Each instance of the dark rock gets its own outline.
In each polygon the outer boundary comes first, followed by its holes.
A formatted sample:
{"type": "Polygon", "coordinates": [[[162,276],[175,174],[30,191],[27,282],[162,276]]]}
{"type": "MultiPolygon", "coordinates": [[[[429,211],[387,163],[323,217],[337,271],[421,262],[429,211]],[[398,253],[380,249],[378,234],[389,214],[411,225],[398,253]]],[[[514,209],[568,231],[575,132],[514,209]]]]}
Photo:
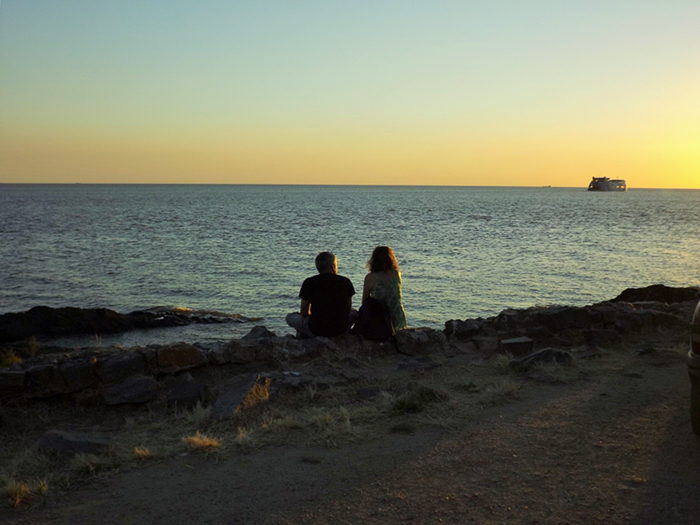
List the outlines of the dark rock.
{"type": "Polygon", "coordinates": [[[254,377],[247,376],[236,378],[229,383],[227,391],[217,399],[212,408],[211,417],[215,419],[221,419],[235,415],[242,411],[253,407],[268,400],[271,381],[269,377],[258,376],[254,377]]]}
{"type": "Polygon", "coordinates": [[[468,320],[464,321],[458,320],[450,320],[445,323],[444,332],[446,336],[453,336],[457,339],[467,339],[472,337],[478,335],[481,330],[481,324],[473,320],[468,320]]]}
{"type": "Polygon", "coordinates": [[[137,404],[149,402],[155,400],[157,396],[157,382],[152,376],[134,376],[128,378],[120,383],[112,384],[105,387],[103,394],[105,404],[109,405],[132,404],[137,404]]]}
{"type": "Polygon", "coordinates": [[[200,401],[204,399],[206,392],[206,388],[204,384],[196,382],[190,374],[186,374],[178,377],[172,377],[163,382],[163,387],[166,394],[168,405],[171,407],[176,406],[180,408],[189,408],[193,407],[200,401]]]}
{"type": "Polygon", "coordinates": [[[522,318],[527,315],[526,311],[511,309],[507,309],[499,313],[494,320],[494,328],[500,331],[511,331],[517,328],[521,323],[522,318]]]}
{"type": "Polygon", "coordinates": [[[70,455],[82,453],[85,454],[97,454],[105,450],[109,445],[109,439],[103,436],[91,436],[81,433],[56,430],[50,430],[43,435],[35,444],[35,448],[41,452],[59,454],[70,455]]]}
{"type": "Polygon", "coordinates": [[[270,331],[264,326],[256,326],[249,330],[251,331],[240,339],[245,342],[264,342],[268,341],[277,337],[276,334],[270,331]]]}
{"type": "Polygon", "coordinates": [[[397,332],[395,336],[395,342],[397,351],[403,354],[412,356],[419,355],[427,355],[440,348],[444,344],[445,338],[444,334],[428,328],[407,328],[397,332]]]}
{"type": "Polygon", "coordinates": [[[273,346],[263,343],[247,343],[235,339],[229,342],[224,352],[224,358],[228,363],[241,364],[245,364],[269,360],[273,354],[273,346]]]}
{"type": "Polygon", "coordinates": [[[565,365],[569,365],[573,363],[573,357],[571,353],[553,348],[546,348],[541,350],[520,358],[514,359],[508,364],[512,368],[522,370],[527,370],[536,364],[543,363],[557,363],[565,365]]]}
{"type": "Polygon", "coordinates": [[[226,364],[230,362],[227,357],[227,350],[226,352],[227,345],[223,344],[224,345],[220,344],[209,348],[206,353],[206,357],[208,362],[214,365],[221,365],[226,364]]]}
{"type": "Polygon", "coordinates": [[[451,346],[455,354],[465,354],[474,355],[479,354],[475,343],[470,341],[468,342],[453,343],[451,346]]]}
{"type": "Polygon", "coordinates": [[[614,325],[614,324],[618,314],[618,310],[613,306],[605,304],[599,304],[597,305],[593,305],[590,309],[593,318],[598,320],[597,321],[604,326],[614,325]]]}
{"type": "Polygon", "coordinates": [[[0,370],[0,398],[9,397],[15,397],[21,395],[24,391],[26,375],[26,372],[22,371],[16,371],[0,370]]]}
{"type": "Polygon", "coordinates": [[[588,309],[575,307],[566,306],[564,307],[553,307],[541,309],[535,316],[535,322],[553,330],[564,330],[570,328],[584,328],[589,326],[592,320],[591,315],[588,309]]]}
{"type": "Polygon", "coordinates": [[[597,346],[606,346],[616,344],[622,342],[622,337],[617,331],[606,329],[591,329],[583,332],[587,344],[597,346]]]}
{"type": "Polygon", "coordinates": [[[157,354],[158,366],[161,372],[171,373],[183,370],[190,369],[207,364],[206,356],[203,351],[192,345],[184,343],[178,343],[158,348],[157,354]]]}
{"type": "Polygon", "coordinates": [[[472,341],[476,346],[477,350],[482,354],[488,356],[501,352],[501,339],[497,337],[487,336],[477,336],[472,339],[472,341]]]}
{"type": "Polygon", "coordinates": [[[426,356],[412,356],[408,357],[404,357],[397,365],[397,370],[402,371],[424,371],[433,369],[438,367],[440,365],[426,356]]]}
{"type": "Polygon", "coordinates": [[[307,357],[314,358],[329,352],[336,352],[339,350],[337,345],[333,339],[325,337],[314,337],[316,338],[306,339],[301,341],[307,357]]]}
{"type": "Polygon", "coordinates": [[[264,377],[269,378],[271,382],[270,394],[287,391],[292,392],[300,391],[300,389],[312,384],[311,380],[307,377],[298,372],[285,371],[283,372],[272,372],[264,374],[264,377]]]}
{"type": "Polygon", "coordinates": [[[142,375],[145,371],[144,360],[140,354],[136,353],[127,353],[111,356],[102,362],[98,362],[97,369],[97,376],[102,382],[107,383],[117,382],[134,375],[142,375]]]}
{"type": "Polygon", "coordinates": [[[142,358],[144,362],[145,366],[145,372],[149,374],[155,374],[159,371],[158,368],[158,349],[157,345],[152,345],[145,348],[137,347],[132,348],[131,352],[139,354],[142,358]]]}
{"type": "Polygon", "coordinates": [[[26,392],[29,397],[47,397],[64,393],[67,391],[67,386],[65,381],[59,371],[57,366],[50,364],[32,366],[26,372],[26,382],[27,388],[26,392]]]}
{"type": "Polygon", "coordinates": [[[512,355],[517,356],[528,354],[532,351],[534,342],[531,338],[523,336],[518,338],[505,339],[501,341],[501,350],[512,355]]]}
{"type": "Polygon", "coordinates": [[[700,301],[700,288],[695,287],[679,288],[669,287],[661,284],[657,284],[642,288],[630,288],[625,290],[610,302],[627,302],[632,303],[642,301],[655,301],[665,303],[677,303],[689,301],[697,302],[700,301]]]}
{"type": "Polygon", "coordinates": [[[105,308],[95,309],[85,309],[69,307],[63,308],[52,308],[44,306],[37,306],[25,312],[0,314],[0,342],[18,341],[34,336],[58,337],[79,334],[111,334],[140,329],[180,326],[193,323],[211,323],[240,322],[247,319],[240,316],[195,316],[180,312],[156,312],[138,311],[127,314],[122,314],[105,308]]]}
{"type": "Polygon", "coordinates": [[[84,359],[71,360],[63,362],[59,365],[59,371],[66,384],[66,392],[70,393],[79,391],[95,385],[98,379],[95,374],[96,360],[94,357],[82,358],[84,359]]]}

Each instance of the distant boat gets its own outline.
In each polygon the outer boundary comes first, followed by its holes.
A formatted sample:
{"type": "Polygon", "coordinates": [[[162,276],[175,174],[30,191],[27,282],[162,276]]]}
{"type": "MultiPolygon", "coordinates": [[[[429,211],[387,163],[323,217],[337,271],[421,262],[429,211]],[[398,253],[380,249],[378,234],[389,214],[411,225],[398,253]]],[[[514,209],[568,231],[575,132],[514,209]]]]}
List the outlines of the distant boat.
{"type": "Polygon", "coordinates": [[[588,191],[618,191],[623,192],[627,191],[626,181],[622,179],[611,179],[607,177],[593,177],[588,187],[588,191]]]}

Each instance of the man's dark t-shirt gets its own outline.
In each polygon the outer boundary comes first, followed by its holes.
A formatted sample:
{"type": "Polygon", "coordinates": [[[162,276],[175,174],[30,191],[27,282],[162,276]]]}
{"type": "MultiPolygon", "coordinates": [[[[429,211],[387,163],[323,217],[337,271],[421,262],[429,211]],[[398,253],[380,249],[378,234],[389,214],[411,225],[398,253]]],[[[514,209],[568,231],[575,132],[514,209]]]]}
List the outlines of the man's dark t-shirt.
{"type": "Polygon", "coordinates": [[[349,316],[351,308],[349,299],[355,294],[354,287],[348,278],[333,273],[322,273],[306,279],[302,285],[299,297],[311,303],[311,316],[309,320],[309,328],[313,333],[321,336],[332,337],[340,335],[349,330],[349,316]]]}

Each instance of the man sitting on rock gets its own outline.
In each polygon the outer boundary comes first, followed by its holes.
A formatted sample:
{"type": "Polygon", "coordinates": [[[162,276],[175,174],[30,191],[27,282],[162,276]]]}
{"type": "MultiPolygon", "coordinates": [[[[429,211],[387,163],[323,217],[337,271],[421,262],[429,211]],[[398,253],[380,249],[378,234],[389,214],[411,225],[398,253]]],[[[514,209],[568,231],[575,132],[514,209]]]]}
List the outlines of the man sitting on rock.
{"type": "Polygon", "coordinates": [[[299,295],[301,300],[300,313],[291,313],[286,316],[286,321],[289,326],[296,329],[298,337],[314,337],[319,336],[334,337],[347,333],[357,317],[357,311],[352,309],[352,297],[355,293],[353,285],[349,279],[337,274],[337,258],[332,252],[320,252],[314,261],[319,274],[306,279],[303,283],[299,295]]]}

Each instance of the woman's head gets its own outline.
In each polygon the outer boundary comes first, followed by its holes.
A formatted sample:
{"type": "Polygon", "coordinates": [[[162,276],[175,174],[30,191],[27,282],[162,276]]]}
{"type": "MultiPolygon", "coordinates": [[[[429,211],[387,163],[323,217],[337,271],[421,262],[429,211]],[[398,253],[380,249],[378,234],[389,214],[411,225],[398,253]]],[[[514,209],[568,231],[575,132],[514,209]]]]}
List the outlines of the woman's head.
{"type": "Polygon", "coordinates": [[[367,264],[370,272],[375,272],[393,270],[399,271],[399,266],[392,249],[386,246],[379,246],[374,249],[370,258],[367,264]]]}

